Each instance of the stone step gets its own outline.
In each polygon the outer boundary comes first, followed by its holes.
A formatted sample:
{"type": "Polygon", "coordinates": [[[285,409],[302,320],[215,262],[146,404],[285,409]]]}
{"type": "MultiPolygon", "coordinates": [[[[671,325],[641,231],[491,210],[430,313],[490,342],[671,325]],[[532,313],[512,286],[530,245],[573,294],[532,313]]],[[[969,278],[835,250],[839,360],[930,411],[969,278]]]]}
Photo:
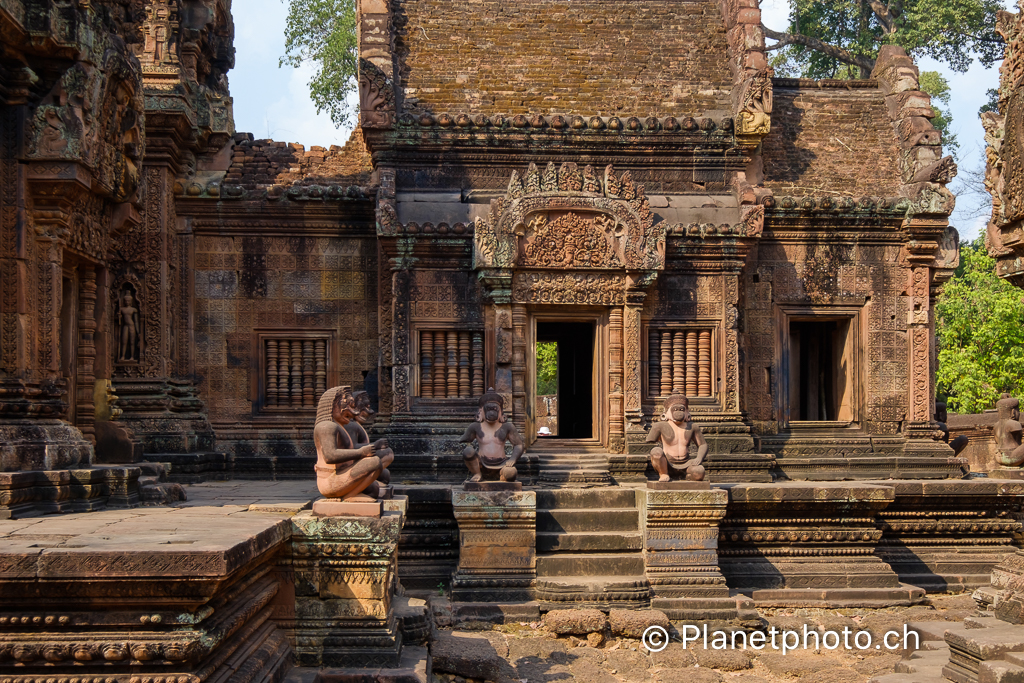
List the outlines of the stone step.
{"type": "Polygon", "coordinates": [[[639,533],[617,532],[580,532],[567,534],[558,532],[539,532],[536,537],[536,548],[538,553],[565,552],[612,551],[639,551],[643,549],[643,535],[639,533]]]}
{"type": "Polygon", "coordinates": [[[980,664],[978,675],[978,680],[983,682],[1002,683],[1024,683],[1024,667],[1018,665],[1010,662],[1005,660],[995,660],[985,661],[980,664]]]}
{"type": "Polygon", "coordinates": [[[588,509],[597,511],[604,509],[636,509],[636,493],[633,489],[613,488],[604,489],[571,489],[541,490],[537,491],[537,508],[550,510],[557,509],[588,509]]]}
{"type": "Polygon", "coordinates": [[[591,532],[597,529],[608,532],[615,531],[638,531],[638,511],[634,509],[616,509],[604,510],[582,509],[559,509],[551,510],[537,509],[536,530],[540,532],[591,532]]]}
{"type": "Polygon", "coordinates": [[[645,568],[642,553],[604,553],[578,554],[561,553],[550,555],[537,556],[537,577],[596,576],[643,577],[645,568]]]}
{"type": "Polygon", "coordinates": [[[612,479],[607,469],[599,470],[565,469],[567,470],[541,471],[538,478],[541,484],[587,484],[608,485],[612,484],[612,479]]]}
{"type": "Polygon", "coordinates": [[[651,588],[645,577],[640,576],[634,577],[589,575],[591,576],[538,577],[536,592],[542,611],[557,609],[592,607],[606,610],[610,608],[639,609],[650,605],[651,588]]]}

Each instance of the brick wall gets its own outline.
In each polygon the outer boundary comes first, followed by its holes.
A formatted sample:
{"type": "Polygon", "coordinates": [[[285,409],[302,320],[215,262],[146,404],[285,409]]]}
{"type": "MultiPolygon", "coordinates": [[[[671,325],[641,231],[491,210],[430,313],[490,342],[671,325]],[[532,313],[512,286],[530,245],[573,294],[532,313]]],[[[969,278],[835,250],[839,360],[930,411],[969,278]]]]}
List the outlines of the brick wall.
{"type": "Polygon", "coordinates": [[[344,147],[334,145],[327,149],[321,146],[312,146],[307,151],[302,144],[267,140],[253,140],[252,135],[245,133],[236,134],[232,154],[232,163],[224,179],[225,185],[238,185],[250,189],[278,184],[289,185],[296,183],[302,185],[365,185],[369,183],[372,169],[361,131],[356,128],[344,147]]]}
{"type": "Polygon", "coordinates": [[[717,0],[667,2],[648,0],[626,3],[603,0],[535,0],[463,2],[444,0],[398,0],[395,13],[396,49],[401,65],[406,110],[415,112],[548,113],[584,113],[590,115],[700,114],[708,110],[727,109],[732,78],[728,65],[725,29],[717,0]]]}
{"type": "Polygon", "coordinates": [[[900,187],[898,149],[892,125],[881,93],[877,88],[799,87],[782,87],[777,81],[774,91],[774,107],[771,132],[763,144],[764,171],[767,185],[778,195],[814,196],[897,196],[900,187]]]}

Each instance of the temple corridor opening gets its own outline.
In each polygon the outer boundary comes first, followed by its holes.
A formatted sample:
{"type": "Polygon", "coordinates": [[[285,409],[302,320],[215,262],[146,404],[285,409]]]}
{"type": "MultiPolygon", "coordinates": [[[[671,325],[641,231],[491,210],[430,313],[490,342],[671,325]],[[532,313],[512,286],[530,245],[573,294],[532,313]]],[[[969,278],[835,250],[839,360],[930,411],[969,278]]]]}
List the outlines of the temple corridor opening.
{"type": "Polygon", "coordinates": [[[594,407],[594,360],[595,324],[591,322],[543,322],[537,321],[536,340],[538,344],[557,343],[557,421],[551,435],[561,438],[595,438],[593,417],[594,407]]]}

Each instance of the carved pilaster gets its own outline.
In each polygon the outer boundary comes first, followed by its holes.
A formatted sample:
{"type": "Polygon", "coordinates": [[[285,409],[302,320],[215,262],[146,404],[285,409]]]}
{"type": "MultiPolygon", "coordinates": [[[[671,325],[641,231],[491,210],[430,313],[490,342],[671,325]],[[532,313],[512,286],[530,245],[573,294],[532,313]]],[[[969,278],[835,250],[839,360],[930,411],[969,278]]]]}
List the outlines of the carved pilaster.
{"type": "Polygon", "coordinates": [[[623,356],[623,311],[621,307],[612,307],[609,316],[609,452],[616,453],[622,453],[625,445],[624,426],[623,356]]]}
{"type": "Polygon", "coordinates": [[[512,357],[511,361],[513,421],[521,434],[526,434],[527,400],[526,373],[527,341],[526,335],[527,317],[526,305],[521,304],[512,304],[512,357]]]}
{"type": "Polygon", "coordinates": [[[95,362],[96,352],[95,343],[96,323],[95,310],[97,290],[96,269],[90,266],[79,268],[78,344],[76,369],[77,377],[77,388],[75,420],[86,439],[95,444],[95,409],[94,404],[95,362]]]}
{"type": "Polygon", "coordinates": [[[409,381],[413,370],[410,364],[409,350],[410,346],[409,307],[410,276],[408,271],[400,268],[401,264],[396,264],[392,277],[393,307],[392,346],[393,351],[392,394],[392,411],[398,413],[410,410],[409,400],[410,392],[409,381]]]}

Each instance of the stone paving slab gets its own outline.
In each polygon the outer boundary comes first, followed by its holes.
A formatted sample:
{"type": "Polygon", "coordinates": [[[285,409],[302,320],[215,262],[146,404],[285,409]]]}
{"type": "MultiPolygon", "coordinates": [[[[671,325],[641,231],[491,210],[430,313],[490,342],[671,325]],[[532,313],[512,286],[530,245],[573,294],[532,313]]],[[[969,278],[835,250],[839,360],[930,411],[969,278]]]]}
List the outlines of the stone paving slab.
{"type": "Polygon", "coordinates": [[[284,541],[291,532],[289,517],[310,505],[317,494],[315,482],[301,481],[269,482],[257,481],[208,482],[185,487],[188,501],[169,506],[111,509],[94,512],[51,515],[18,520],[0,520],[0,578],[102,578],[188,575],[199,577],[210,575],[223,576],[284,541]]]}

